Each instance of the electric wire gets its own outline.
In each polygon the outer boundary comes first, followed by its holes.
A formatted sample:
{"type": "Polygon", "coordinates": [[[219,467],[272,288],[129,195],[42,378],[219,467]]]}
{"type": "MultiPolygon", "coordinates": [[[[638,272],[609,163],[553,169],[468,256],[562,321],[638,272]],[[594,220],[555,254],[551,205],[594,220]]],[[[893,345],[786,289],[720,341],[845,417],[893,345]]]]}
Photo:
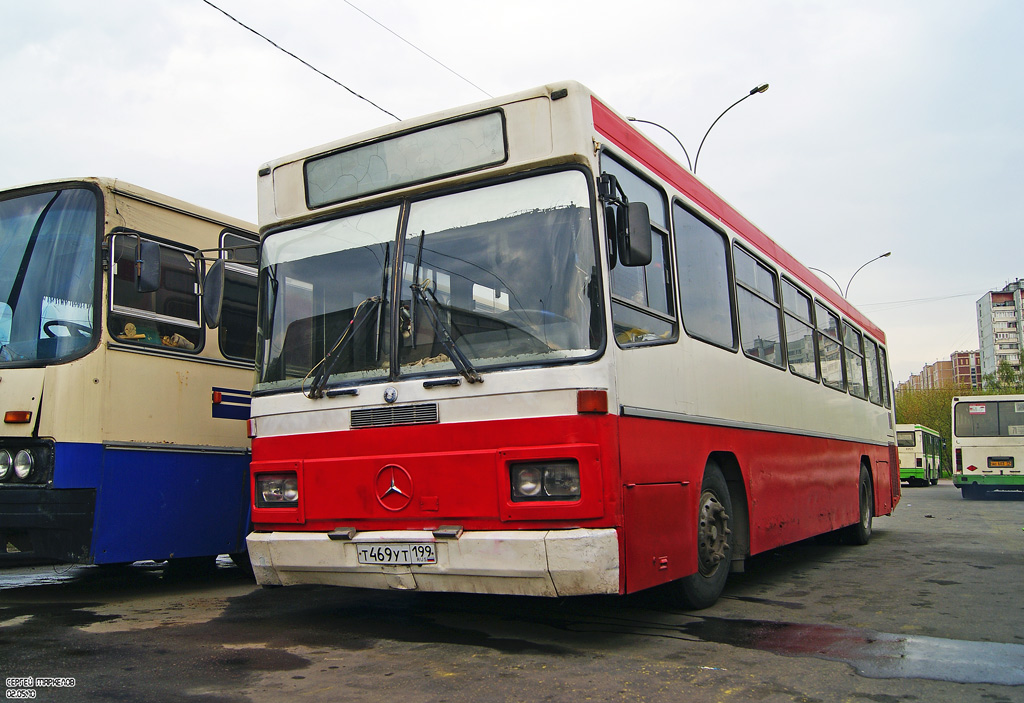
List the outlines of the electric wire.
{"type": "Polygon", "coordinates": [[[856,307],[861,310],[874,309],[881,311],[916,305],[967,297],[980,297],[985,291],[973,293],[965,293],[943,296],[903,300],[899,301],[888,301],[869,303],[856,304],[856,307]]]}
{"type": "Polygon", "coordinates": [[[391,34],[443,68],[489,97],[495,97],[470,80],[428,53],[403,37],[390,28],[361,9],[348,0],[344,0],[345,3],[391,34]]]}
{"type": "Polygon", "coordinates": [[[284,48],[256,30],[242,22],[213,3],[209,0],[201,0],[206,4],[219,12],[234,22],[267,42],[279,50],[295,59],[322,76],[346,90],[354,96],[368,103],[379,110],[392,117],[397,121],[402,120],[398,116],[370,100],[309,63],[300,57],[284,48]]]}

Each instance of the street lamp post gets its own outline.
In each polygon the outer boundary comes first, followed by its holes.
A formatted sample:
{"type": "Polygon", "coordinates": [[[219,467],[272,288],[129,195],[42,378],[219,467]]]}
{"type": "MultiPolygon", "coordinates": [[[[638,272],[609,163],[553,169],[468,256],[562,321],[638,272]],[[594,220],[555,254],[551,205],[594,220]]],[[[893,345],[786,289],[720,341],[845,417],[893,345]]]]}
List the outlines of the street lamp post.
{"type": "Polygon", "coordinates": [[[848,291],[853,279],[863,268],[877,260],[891,256],[891,250],[866,262],[859,267],[850,278],[845,288],[839,285],[835,278],[823,270],[813,267],[807,266],[808,269],[824,274],[826,276],[835,284],[837,291],[842,292],[844,298],[847,297],[848,291]]]}
{"type": "Polygon", "coordinates": [[[662,125],[651,121],[639,119],[634,117],[627,117],[626,119],[631,122],[636,122],[648,124],[658,127],[668,133],[676,142],[680,146],[687,161],[687,165],[690,171],[693,172],[693,166],[692,166],[687,152],[681,141],[667,128],[662,125]]]}
{"type": "Polygon", "coordinates": [[[829,278],[835,286],[837,292],[842,292],[843,288],[834,277],[829,274],[825,271],[814,267],[808,266],[807,269],[823,274],[829,278]]]}
{"type": "Polygon", "coordinates": [[[757,86],[750,90],[748,94],[739,99],[723,111],[710,126],[702,139],[696,155],[694,159],[694,165],[693,172],[696,173],[696,167],[699,160],[699,154],[706,139],[711,130],[726,113],[741,102],[756,94],[763,93],[768,90],[769,84],[765,83],[757,86]]]}
{"type": "Polygon", "coordinates": [[[691,164],[689,155],[682,143],[671,130],[658,123],[633,117],[627,117],[627,121],[648,124],[658,127],[668,133],[676,142],[680,146],[687,161],[687,166],[692,173],[696,173],[697,160],[703,144],[711,130],[720,119],[727,112],[744,100],[758,93],[764,93],[770,86],[766,83],[757,86],[750,90],[748,94],[728,107],[716,119],[708,129],[702,140],[696,156],[691,164]]]}

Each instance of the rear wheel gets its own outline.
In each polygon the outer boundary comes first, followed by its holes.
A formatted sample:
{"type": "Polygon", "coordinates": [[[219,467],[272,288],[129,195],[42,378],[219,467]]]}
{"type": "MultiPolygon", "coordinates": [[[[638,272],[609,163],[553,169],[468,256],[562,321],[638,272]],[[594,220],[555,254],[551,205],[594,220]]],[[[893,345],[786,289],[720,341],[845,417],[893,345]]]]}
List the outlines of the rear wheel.
{"type": "Polygon", "coordinates": [[[873,509],[873,494],[871,480],[867,467],[861,465],[858,491],[859,497],[859,518],[857,523],[844,529],[843,533],[844,541],[857,545],[866,545],[870,540],[872,531],[873,509]]]}
{"type": "Polygon", "coordinates": [[[716,601],[724,588],[730,570],[733,541],[730,525],[732,506],[727,484],[721,471],[716,464],[709,464],[704,475],[698,507],[698,520],[696,544],[698,559],[698,571],[676,582],[676,587],[685,605],[693,609],[707,608],[716,601]]]}

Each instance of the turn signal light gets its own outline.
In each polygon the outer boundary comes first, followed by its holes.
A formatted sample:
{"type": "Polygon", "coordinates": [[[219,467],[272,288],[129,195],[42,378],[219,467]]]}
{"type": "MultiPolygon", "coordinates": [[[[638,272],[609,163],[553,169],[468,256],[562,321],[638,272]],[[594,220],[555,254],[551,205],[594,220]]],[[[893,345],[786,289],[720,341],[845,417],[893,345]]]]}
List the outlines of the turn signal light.
{"type": "Polygon", "coordinates": [[[23,424],[31,422],[32,411],[6,411],[4,417],[5,423],[12,424],[23,424]]]}
{"type": "Polygon", "coordinates": [[[577,395],[577,413],[606,414],[608,411],[608,398],[607,391],[603,390],[578,390],[577,395]]]}

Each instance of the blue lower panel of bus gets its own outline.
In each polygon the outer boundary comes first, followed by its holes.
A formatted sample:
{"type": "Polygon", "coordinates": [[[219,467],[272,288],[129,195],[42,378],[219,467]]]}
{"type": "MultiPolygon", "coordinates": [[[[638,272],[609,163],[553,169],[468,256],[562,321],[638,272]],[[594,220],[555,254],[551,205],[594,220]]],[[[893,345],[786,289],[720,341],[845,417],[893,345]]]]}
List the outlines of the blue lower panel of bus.
{"type": "Polygon", "coordinates": [[[16,486],[17,490],[0,490],[0,533],[11,534],[29,543],[36,556],[87,563],[112,563],[203,556],[244,551],[249,519],[249,459],[248,454],[115,448],[88,444],[56,443],[53,483],[45,487],[16,486]]]}

